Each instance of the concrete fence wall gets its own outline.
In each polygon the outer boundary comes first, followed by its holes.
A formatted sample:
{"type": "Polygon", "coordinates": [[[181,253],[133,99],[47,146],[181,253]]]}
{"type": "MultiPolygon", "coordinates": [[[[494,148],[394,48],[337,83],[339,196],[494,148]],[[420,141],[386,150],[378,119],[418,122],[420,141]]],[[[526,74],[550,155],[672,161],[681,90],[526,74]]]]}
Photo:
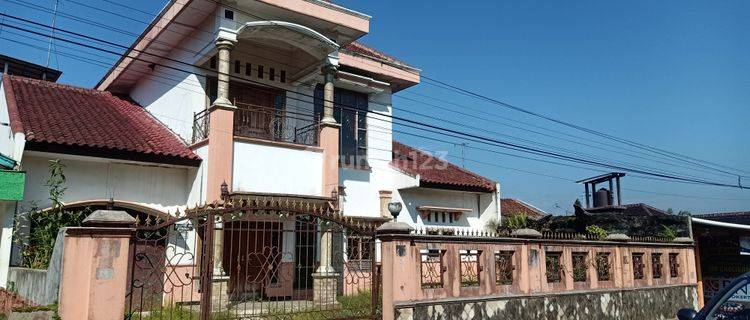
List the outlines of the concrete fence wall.
{"type": "Polygon", "coordinates": [[[9,286],[23,297],[39,305],[49,305],[57,302],[59,298],[59,290],[61,274],[61,266],[64,248],[63,244],[64,240],[65,229],[61,229],[58,233],[48,269],[35,269],[15,267],[10,268],[8,278],[9,286]]]}
{"type": "MultiPolygon", "coordinates": [[[[506,306],[521,303],[529,314],[536,315],[525,301],[538,305],[544,317],[530,316],[522,319],[566,318],[570,311],[581,306],[593,314],[604,314],[604,318],[619,319],[620,314],[614,311],[634,307],[654,310],[655,319],[660,319],[661,310],[669,310],[672,315],[681,307],[696,307],[695,286],[697,280],[693,243],[661,243],[506,238],[441,236],[398,234],[381,234],[383,275],[383,301],[384,319],[432,319],[441,317],[442,312],[454,312],[457,305],[470,304],[483,312],[515,318],[515,313],[505,313],[506,306]],[[578,300],[583,297],[590,298],[601,303],[588,304],[578,300]],[[647,306],[647,299],[656,305],[647,306]]],[[[459,318],[470,318],[468,313],[459,318]]]]}

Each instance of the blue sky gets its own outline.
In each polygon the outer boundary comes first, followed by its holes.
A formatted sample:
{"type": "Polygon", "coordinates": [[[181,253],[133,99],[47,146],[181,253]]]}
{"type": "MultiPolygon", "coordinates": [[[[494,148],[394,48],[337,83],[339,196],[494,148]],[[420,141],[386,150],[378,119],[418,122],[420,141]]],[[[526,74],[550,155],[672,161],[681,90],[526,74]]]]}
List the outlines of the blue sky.
{"type": "MultiPolygon", "coordinates": [[[[750,1],[443,1],[382,1],[338,0],[341,5],[372,15],[371,32],[362,41],[422,69],[425,75],[565,121],[668,150],[750,171],[750,57],[750,1]]],[[[424,83],[397,94],[393,101],[396,115],[523,144],[519,138],[639,166],[648,166],[727,183],[737,183],[737,178],[640,159],[644,155],[621,149],[611,152],[512,128],[509,124],[612,150],[612,142],[424,83]],[[413,98],[481,117],[468,117],[408,100],[413,98]],[[407,111],[422,112],[438,118],[468,124],[468,128],[413,115],[407,111]]],[[[582,186],[550,176],[568,179],[586,178],[598,172],[520,159],[472,149],[493,148],[471,141],[465,151],[466,167],[500,182],[502,196],[523,199],[548,211],[559,213],[571,210],[571,203],[582,194],[582,186]]],[[[659,207],[697,212],[750,210],[750,191],[658,181],[627,176],[623,180],[623,197],[626,203],[643,202],[659,207]]],[[[60,81],[89,87],[95,84],[107,69],[59,56],[50,64],[65,72],[60,81]]],[[[66,0],[60,0],[60,11],[113,25],[137,35],[146,25],[93,10],[66,0]]],[[[132,35],[96,28],[60,16],[57,25],[128,45],[134,40],[132,35]]],[[[450,152],[449,160],[460,164],[461,147],[398,134],[397,139],[425,149],[450,152]]],[[[0,52],[44,64],[46,52],[0,39],[0,52]]],[[[51,15],[0,0],[0,11],[50,23],[51,15]]],[[[96,0],[75,0],[122,13],[135,20],[148,21],[153,17],[96,0]]],[[[135,0],[126,4],[156,14],[165,1],[135,0]]],[[[44,39],[19,38],[4,29],[0,36],[46,47],[44,39]]],[[[51,9],[52,0],[22,0],[51,9]]],[[[112,63],[116,56],[103,57],[99,52],[90,58],[112,63]]],[[[57,46],[61,52],[82,54],[57,46]]]]}

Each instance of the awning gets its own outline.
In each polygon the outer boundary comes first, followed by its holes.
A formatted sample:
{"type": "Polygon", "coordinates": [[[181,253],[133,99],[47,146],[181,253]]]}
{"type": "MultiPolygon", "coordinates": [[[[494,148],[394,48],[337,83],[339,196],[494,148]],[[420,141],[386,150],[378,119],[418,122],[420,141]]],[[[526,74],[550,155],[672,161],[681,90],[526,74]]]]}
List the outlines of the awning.
{"type": "Polygon", "coordinates": [[[23,199],[25,181],[25,177],[26,173],[24,171],[0,170],[0,201],[19,201],[23,199]]]}

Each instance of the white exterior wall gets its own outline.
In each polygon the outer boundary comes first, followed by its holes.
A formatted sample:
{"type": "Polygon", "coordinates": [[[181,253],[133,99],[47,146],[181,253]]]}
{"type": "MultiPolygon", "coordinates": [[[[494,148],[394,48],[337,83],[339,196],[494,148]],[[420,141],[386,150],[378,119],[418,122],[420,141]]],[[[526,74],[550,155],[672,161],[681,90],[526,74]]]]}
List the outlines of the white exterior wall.
{"type": "MultiPolygon", "coordinates": [[[[380,198],[379,191],[384,190],[395,191],[394,185],[396,176],[401,175],[390,166],[392,155],[392,129],[390,118],[372,113],[368,113],[367,124],[367,139],[368,149],[367,153],[368,163],[371,167],[369,170],[346,168],[339,169],[339,183],[345,187],[346,195],[342,204],[343,214],[351,216],[380,217],[380,198]]],[[[369,110],[388,115],[392,114],[391,97],[391,92],[389,88],[381,92],[369,95],[369,110]]]]}
{"type": "Polygon", "coordinates": [[[156,66],[152,72],[145,74],[129,93],[131,98],[147,109],[154,116],[176,133],[184,140],[190,142],[192,137],[193,114],[205,109],[208,103],[205,93],[205,71],[187,64],[203,63],[199,60],[207,53],[215,50],[214,43],[215,39],[212,35],[215,27],[213,16],[209,16],[191,35],[185,37],[181,43],[167,56],[171,59],[186,63],[179,63],[165,59],[158,63],[160,64],[191,72],[191,74],[162,66],[156,66]]]}
{"type": "Polygon", "coordinates": [[[496,193],[482,193],[423,188],[411,188],[399,190],[394,195],[394,201],[398,201],[403,203],[403,208],[398,218],[398,221],[408,223],[414,227],[419,229],[427,227],[448,227],[469,228],[477,230],[484,230],[488,221],[494,218],[499,219],[498,205],[498,198],[496,193]],[[422,219],[417,210],[418,206],[432,206],[471,209],[471,211],[462,213],[459,219],[451,223],[445,223],[432,221],[428,222],[422,219]]]}
{"type": "Polygon", "coordinates": [[[234,149],[232,190],[239,192],[259,192],[318,196],[322,195],[322,179],[323,157],[322,152],[310,150],[301,150],[289,148],[242,142],[234,142],[234,149]]]}
{"type": "Polygon", "coordinates": [[[189,193],[187,201],[188,206],[193,207],[199,205],[204,204],[206,199],[207,173],[208,172],[207,168],[209,159],[208,154],[208,146],[205,145],[193,150],[195,154],[199,156],[202,160],[200,165],[195,171],[195,179],[188,179],[190,193],[189,193]]]}
{"type": "Polygon", "coordinates": [[[16,201],[0,201],[0,223],[2,223],[2,231],[0,234],[0,287],[7,288],[8,273],[9,269],[12,245],[14,220],[15,215],[16,201]]]}
{"type": "Polygon", "coordinates": [[[50,206],[48,190],[45,184],[49,176],[49,161],[54,159],[61,158],[61,163],[65,165],[64,172],[67,179],[66,184],[67,189],[61,201],[66,202],[101,199],[109,199],[114,193],[114,199],[118,200],[134,202],[162,211],[172,211],[184,207],[187,201],[191,186],[197,174],[197,170],[193,168],[169,167],[121,162],[114,160],[27,152],[22,163],[22,169],[27,172],[26,187],[19,211],[28,210],[34,202],[42,209],[50,206]]]}
{"type": "MultiPolygon", "coordinates": [[[[7,123],[9,125],[0,125],[0,154],[8,157],[20,163],[25,143],[25,135],[22,133],[13,134],[10,125],[10,121],[5,92],[5,89],[1,81],[0,82],[0,123],[7,123]]],[[[2,80],[2,75],[0,74],[0,81],[2,80]]]]}

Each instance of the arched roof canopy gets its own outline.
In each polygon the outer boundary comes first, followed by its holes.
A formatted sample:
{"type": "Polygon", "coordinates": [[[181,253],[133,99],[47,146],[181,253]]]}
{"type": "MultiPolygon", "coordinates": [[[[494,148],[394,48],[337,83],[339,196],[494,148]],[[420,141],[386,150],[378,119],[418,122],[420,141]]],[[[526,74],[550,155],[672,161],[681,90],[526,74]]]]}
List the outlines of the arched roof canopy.
{"type": "Polygon", "coordinates": [[[282,42],[289,46],[296,48],[309,54],[318,60],[322,61],[330,54],[338,51],[339,45],[319,32],[302,25],[284,21],[252,21],[246,23],[236,31],[237,40],[247,39],[265,42],[273,41],[282,42]]]}

